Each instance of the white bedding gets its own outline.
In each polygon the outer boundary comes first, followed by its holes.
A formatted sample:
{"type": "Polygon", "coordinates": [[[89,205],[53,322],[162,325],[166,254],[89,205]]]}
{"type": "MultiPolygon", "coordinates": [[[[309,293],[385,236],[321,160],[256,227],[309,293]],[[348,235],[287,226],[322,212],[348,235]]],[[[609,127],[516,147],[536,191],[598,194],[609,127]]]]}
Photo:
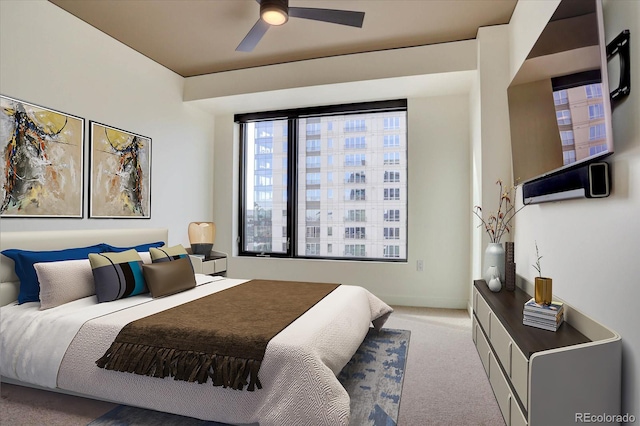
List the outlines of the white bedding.
{"type": "Polygon", "coordinates": [[[214,281],[185,292],[159,299],[151,299],[149,294],[97,305],[93,296],[40,312],[35,303],[0,308],[1,334],[0,341],[0,371],[3,376],[38,385],[63,389],[98,398],[209,420],[238,424],[258,422],[262,425],[308,424],[313,425],[347,425],[349,417],[349,397],[335,376],[350,359],[364,338],[372,321],[380,328],[392,309],[364,288],[344,285],[340,286],[271,340],[268,345],[259,373],[263,389],[253,392],[232,390],[212,386],[211,381],[203,385],[179,381],[104,370],[95,366],[95,360],[102,356],[122,327],[131,321],[246,281],[216,277],[214,281]]]}

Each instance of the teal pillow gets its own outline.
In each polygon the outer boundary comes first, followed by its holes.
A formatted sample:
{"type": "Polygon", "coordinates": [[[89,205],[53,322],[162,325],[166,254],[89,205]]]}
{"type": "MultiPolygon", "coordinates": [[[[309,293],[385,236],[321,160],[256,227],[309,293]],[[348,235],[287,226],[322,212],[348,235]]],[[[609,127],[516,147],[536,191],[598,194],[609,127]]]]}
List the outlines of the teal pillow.
{"type": "Polygon", "coordinates": [[[148,292],[148,289],[144,279],[142,268],[143,263],[141,257],[134,249],[121,252],[108,252],[96,254],[89,254],[89,260],[91,265],[95,286],[98,303],[112,301],[148,292]]]}
{"type": "Polygon", "coordinates": [[[1,253],[14,261],[15,265],[15,272],[20,281],[20,286],[18,298],[18,303],[21,304],[28,302],[39,302],[40,287],[37,275],[33,265],[36,263],[70,260],[86,259],[90,253],[99,253],[106,250],[104,243],[90,246],[51,251],[34,251],[15,249],[11,249],[3,250],[1,253]]]}

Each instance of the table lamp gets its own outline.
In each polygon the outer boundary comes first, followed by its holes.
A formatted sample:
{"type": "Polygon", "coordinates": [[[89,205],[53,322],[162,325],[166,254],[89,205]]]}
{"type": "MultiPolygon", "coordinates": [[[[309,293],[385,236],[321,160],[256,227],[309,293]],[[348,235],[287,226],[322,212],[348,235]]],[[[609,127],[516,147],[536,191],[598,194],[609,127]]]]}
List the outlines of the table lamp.
{"type": "Polygon", "coordinates": [[[188,227],[188,235],[191,247],[192,254],[202,255],[206,256],[210,254],[214,244],[216,229],[214,222],[191,222],[188,227]]]}

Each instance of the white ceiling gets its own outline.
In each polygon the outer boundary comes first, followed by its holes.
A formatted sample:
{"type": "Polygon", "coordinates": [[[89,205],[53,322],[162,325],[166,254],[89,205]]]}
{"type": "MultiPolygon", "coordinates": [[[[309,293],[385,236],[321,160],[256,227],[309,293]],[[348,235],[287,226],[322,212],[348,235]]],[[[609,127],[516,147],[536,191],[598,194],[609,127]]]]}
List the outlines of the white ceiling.
{"type": "Polygon", "coordinates": [[[184,77],[293,61],[346,54],[455,41],[475,38],[478,27],[508,23],[518,0],[290,0],[290,6],[353,10],[365,12],[363,28],[357,28],[297,18],[292,18],[282,27],[271,27],[253,52],[236,52],[235,48],[259,18],[259,4],[254,0],[48,0],[135,50],[184,77]]]}

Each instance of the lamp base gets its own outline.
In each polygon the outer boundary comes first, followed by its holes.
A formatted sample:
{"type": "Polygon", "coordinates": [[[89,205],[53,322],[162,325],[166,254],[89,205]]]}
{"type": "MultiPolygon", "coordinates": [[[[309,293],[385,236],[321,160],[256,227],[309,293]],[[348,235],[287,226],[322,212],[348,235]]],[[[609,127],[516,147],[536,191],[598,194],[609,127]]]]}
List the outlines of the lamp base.
{"type": "Polygon", "coordinates": [[[191,244],[191,250],[194,255],[206,255],[204,256],[210,255],[211,252],[213,247],[213,244],[209,243],[199,243],[197,244],[191,244]]]}

